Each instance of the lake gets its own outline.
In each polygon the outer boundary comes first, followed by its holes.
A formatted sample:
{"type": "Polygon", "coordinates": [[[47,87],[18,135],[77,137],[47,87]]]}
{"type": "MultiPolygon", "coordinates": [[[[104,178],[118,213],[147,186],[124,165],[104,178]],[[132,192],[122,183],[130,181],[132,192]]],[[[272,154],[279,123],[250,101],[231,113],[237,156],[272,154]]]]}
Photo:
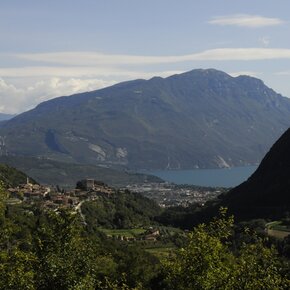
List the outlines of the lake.
{"type": "Polygon", "coordinates": [[[183,170],[157,170],[146,172],[157,176],[161,178],[166,181],[172,182],[178,184],[188,184],[204,186],[221,187],[231,187],[236,186],[248,179],[253,172],[257,169],[257,166],[246,166],[244,167],[238,167],[218,169],[205,169],[183,170]]]}

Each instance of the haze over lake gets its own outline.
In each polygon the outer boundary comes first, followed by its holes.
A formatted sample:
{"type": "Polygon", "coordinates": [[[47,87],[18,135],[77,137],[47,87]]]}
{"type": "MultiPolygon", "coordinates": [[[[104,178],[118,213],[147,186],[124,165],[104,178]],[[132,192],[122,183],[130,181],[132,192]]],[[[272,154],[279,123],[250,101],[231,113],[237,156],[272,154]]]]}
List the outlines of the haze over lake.
{"type": "Polygon", "coordinates": [[[238,167],[218,169],[205,169],[183,170],[158,170],[150,171],[150,173],[159,177],[166,181],[172,182],[178,184],[188,184],[204,186],[223,187],[233,187],[238,185],[249,178],[253,172],[257,169],[257,166],[246,166],[244,167],[238,167]]]}

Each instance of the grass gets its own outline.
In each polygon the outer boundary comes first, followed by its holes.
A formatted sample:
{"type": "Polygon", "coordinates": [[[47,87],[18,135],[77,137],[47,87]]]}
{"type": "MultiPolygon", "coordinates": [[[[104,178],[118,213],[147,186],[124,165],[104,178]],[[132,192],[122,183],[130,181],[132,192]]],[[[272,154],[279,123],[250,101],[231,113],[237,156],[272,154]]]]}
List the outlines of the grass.
{"type": "Polygon", "coordinates": [[[143,234],[146,230],[141,228],[129,229],[109,229],[99,228],[99,230],[106,234],[108,236],[123,236],[129,238],[133,238],[138,236],[139,235],[143,234]]]}
{"type": "Polygon", "coordinates": [[[267,232],[268,235],[274,237],[278,239],[283,239],[289,235],[290,233],[286,231],[276,230],[272,229],[268,229],[267,232]]]}
{"type": "Polygon", "coordinates": [[[277,230],[285,232],[290,232],[290,228],[284,225],[278,225],[276,226],[271,229],[276,230],[277,230]]]}
{"type": "Polygon", "coordinates": [[[285,225],[282,224],[282,221],[273,221],[275,222],[271,222],[267,224],[266,225],[267,233],[268,235],[279,239],[283,239],[290,234],[290,228],[285,225]]]}
{"type": "Polygon", "coordinates": [[[266,224],[267,229],[282,231],[286,232],[290,232],[290,228],[287,226],[282,224],[282,221],[276,221],[266,224]]]}
{"type": "MultiPolygon", "coordinates": [[[[108,236],[122,236],[130,238],[135,237],[142,234],[146,232],[146,229],[141,228],[127,229],[113,229],[99,228],[99,230],[106,234],[108,236]]],[[[170,235],[172,235],[176,233],[182,233],[183,231],[179,229],[171,227],[157,226],[156,228],[160,231],[161,235],[165,234],[170,235]]]]}
{"type": "Polygon", "coordinates": [[[163,245],[165,246],[161,246],[146,248],[145,251],[155,256],[160,260],[162,260],[167,259],[176,248],[176,247],[168,245],[167,246],[163,245]]]}
{"type": "MultiPolygon", "coordinates": [[[[162,261],[168,258],[173,252],[177,247],[171,242],[167,242],[165,243],[161,241],[150,241],[138,240],[134,242],[139,244],[145,251],[153,255],[162,261]]],[[[146,229],[141,228],[127,229],[112,229],[100,228],[98,229],[109,237],[123,236],[125,238],[136,238],[146,232],[146,229]]],[[[165,234],[172,237],[175,233],[182,234],[183,232],[182,230],[170,227],[157,227],[162,235],[165,234]]]]}
{"type": "Polygon", "coordinates": [[[281,224],[281,221],[272,221],[274,222],[270,222],[266,224],[266,228],[269,229],[274,229],[276,226],[281,224]]]}

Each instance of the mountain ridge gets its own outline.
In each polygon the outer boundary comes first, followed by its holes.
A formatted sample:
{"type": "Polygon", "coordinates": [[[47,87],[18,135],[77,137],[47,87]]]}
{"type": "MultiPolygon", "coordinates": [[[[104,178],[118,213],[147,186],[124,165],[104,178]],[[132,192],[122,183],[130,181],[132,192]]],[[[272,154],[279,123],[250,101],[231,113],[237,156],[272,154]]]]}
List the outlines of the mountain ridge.
{"type": "Polygon", "coordinates": [[[146,80],[135,80],[117,84],[109,87],[91,92],[61,97],[42,103],[32,110],[19,115],[1,126],[0,134],[5,140],[6,151],[13,155],[23,155],[55,159],[63,161],[128,167],[134,169],[185,169],[239,166],[258,163],[271,145],[290,125],[290,100],[276,93],[265,85],[261,80],[246,76],[233,77],[223,72],[212,69],[198,69],[164,78],[156,77],[146,80]]]}

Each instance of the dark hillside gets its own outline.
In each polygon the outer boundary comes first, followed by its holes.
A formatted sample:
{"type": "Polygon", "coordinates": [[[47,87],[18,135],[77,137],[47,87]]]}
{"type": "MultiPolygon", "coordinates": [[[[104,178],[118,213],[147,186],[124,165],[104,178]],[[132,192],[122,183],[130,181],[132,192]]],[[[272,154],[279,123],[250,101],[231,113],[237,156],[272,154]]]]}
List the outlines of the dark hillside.
{"type": "Polygon", "coordinates": [[[281,215],[287,211],[290,212],[290,129],[288,129],[265,156],[257,170],[248,180],[232,190],[225,197],[223,202],[228,205],[232,211],[242,216],[251,216],[255,217],[274,216],[281,215]]]}

